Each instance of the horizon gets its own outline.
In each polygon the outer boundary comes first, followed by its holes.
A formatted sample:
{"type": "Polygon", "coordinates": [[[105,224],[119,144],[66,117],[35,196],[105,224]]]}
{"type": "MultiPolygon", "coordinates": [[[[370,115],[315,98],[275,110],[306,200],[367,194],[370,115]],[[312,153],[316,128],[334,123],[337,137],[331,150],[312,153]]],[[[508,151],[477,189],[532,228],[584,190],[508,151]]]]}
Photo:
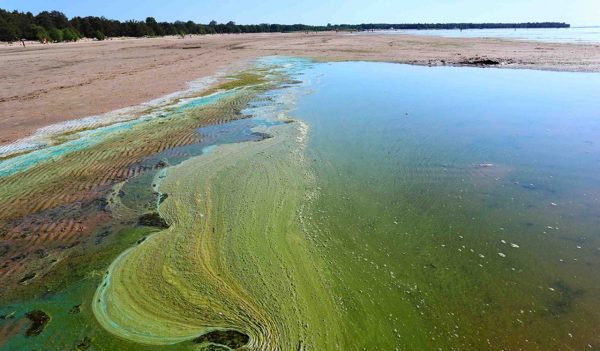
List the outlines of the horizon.
{"type": "Polygon", "coordinates": [[[123,2],[98,5],[87,1],[74,3],[64,0],[58,0],[49,8],[47,2],[38,0],[30,1],[6,0],[0,7],[10,11],[31,12],[35,14],[44,11],[61,11],[69,18],[91,16],[104,17],[121,21],[132,20],[143,20],[147,17],[153,17],[160,22],[186,21],[191,20],[197,23],[208,23],[213,20],[222,23],[233,21],[237,24],[256,24],[265,23],[318,25],[337,24],[386,23],[394,24],[411,23],[514,23],[537,22],[564,22],[576,27],[599,26],[600,7],[593,3],[596,0],[576,0],[572,1],[558,0],[533,0],[526,3],[516,0],[510,0],[498,5],[490,0],[458,0],[451,3],[441,3],[437,0],[413,1],[405,1],[401,3],[393,3],[389,1],[376,0],[367,5],[356,0],[346,1],[336,0],[323,4],[315,0],[308,0],[301,3],[291,2],[282,6],[281,2],[270,0],[255,4],[234,0],[221,1],[211,0],[199,4],[189,0],[172,0],[167,7],[163,2],[151,0],[142,4],[135,2],[126,2],[128,6],[124,6],[123,2]]]}

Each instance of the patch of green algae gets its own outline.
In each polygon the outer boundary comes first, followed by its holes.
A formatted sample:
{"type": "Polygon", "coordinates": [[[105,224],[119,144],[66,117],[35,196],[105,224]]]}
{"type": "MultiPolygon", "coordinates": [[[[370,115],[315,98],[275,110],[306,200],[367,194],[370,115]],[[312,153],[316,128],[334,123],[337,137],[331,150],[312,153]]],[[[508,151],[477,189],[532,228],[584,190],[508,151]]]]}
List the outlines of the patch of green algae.
{"type": "Polygon", "coordinates": [[[67,260],[60,261],[42,280],[34,280],[30,286],[28,292],[38,292],[39,296],[34,299],[28,299],[21,302],[0,307],[0,315],[9,315],[14,313],[12,320],[19,321],[27,311],[39,309],[44,311],[51,316],[51,320],[41,334],[34,337],[27,337],[23,335],[17,335],[7,340],[0,340],[0,350],[42,349],[49,350],[76,350],[85,349],[80,346],[87,337],[97,350],[135,349],[135,344],[127,342],[113,336],[102,329],[96,321],[92,313],[91,304],[93,294],[101,280],[105,269],[124,249],[133,245],[141,238],[156,232],[156,228],[146,227],[131,227],[123,229],[108,238],[106,243],[93,254],[81,252],[73,255],[67,260]]]}
{"type": "Polygon", "coordinates": [[[223,83],[218,86],[219,89],[229,90],[245,86],[262,84],[266,82],[263,74],[252,72],[242,72],[230,77],[229,81],[223,83]]]}
{"type": "Polygon", "coordinates": [[[223,90],[230,90],[242,88],[250,86],[256,86],[267,83],[268,81],[265,77],[269,70],[263,69],[256,69],[249,71],[243,71],[233,75],[226,77],[228,79],[209,89],[202,91],[199,96],[206,96],[217,92],[223,90]]]}
{"type": "MultiPolygon", "coordinates": [[[[170,346],[162,345],[153,346],[146,343],[138,343],[128,337],[122,338],[119,333],[110,333],[100,326],[92,312],[91,305],[94,293],[111,262],[126,249],[145,243],[144,239],[157,229],[145,227],[131,227],[138,215],[152,205],[153,195],[152,180],[155,170],[116,185],[112,194],[106,193],[107,200],[113,197],[114,202],[107,204],[106,209],[111,212],[113,218],[86,237],[76,246],[59,252],[50,252],[50,258],[57,256],[59,260],[46,272],[38,275],[26,285],[5,286],[2,290],[3,305],[0,309],[0,315],[13,315],[10,320],[0,321],[0,327],[15,333],[0,337],[0,349],[81,349],[112,350],[197,349],[216,346],[188,342],[170,346]],[[42,309],[53,318],[41,335],[31,338],[25,338],[17,327],[25,322],[24,314],[31,309],[42,309]],[[79,306],[80,312],[73,314],[69,312],[75,306],[79,306]],[[119,194],[123,189],[125,196],[119,194]]],[[[209,124],[222,123],[242,117],[241,110],[258,94],[274,87],[281,82],[281,77],[271,76],[268,82],[262,78],[266,71],[260,69],[233,76],[232,81],[220,86],[218,90],[235,89],[235,94],[227,95],[210,103],[183,110],[165,108],[167,114],[158,119],[148,121],[128,130],[123,130],[92,147],[63,156],[50,163],[40,164],[27,171],[2,179],[4,194],[0,201],[12,204],[0,220],[7,222],[30,213],[40,197],[80,193],[82,187],[101,186],[97,196],[103,196],[101,178],[109,173],[115,176],[109,180],[116,183],[122,180],[118,173],[109,171],[111,166],[133,164],[170,146],[177,146],[177,140],[186,135],[194,136],[196,128],[209,124]]],[[[57,200],[55,206],[63,204],[57,200]]]]}
{"type": "Polygon", "coordinates": [[[189,340],[216,329],[237,330],[251,337],[246,349],[281,350],[342,348],[338,326],[341,322],[336,303],[331,295],[324,263],[311,246],[302,228],[302,209],[315,191],[314,179],[303,157],[302,149],[306,131],[305,124],[295,123],[276,127],[275,136],[259,143],[249,143],[221,146],[210,154],[191,159],[169,170],[160,190],[170,194],[159,210],[171,227],[148,238],[145,242],[121,255],[111,266],[105,281],[96,293],[93,304],[94,313],[104,328],[117,335],[144,344],[172,344],[189,340]]]}

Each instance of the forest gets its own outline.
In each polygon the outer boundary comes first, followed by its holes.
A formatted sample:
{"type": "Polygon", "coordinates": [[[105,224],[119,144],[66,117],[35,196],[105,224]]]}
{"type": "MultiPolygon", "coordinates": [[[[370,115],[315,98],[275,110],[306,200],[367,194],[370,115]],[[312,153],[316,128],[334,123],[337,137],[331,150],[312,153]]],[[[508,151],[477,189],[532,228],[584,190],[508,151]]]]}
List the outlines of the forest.
{"type": "Polygon", "coordinates": [[[568,28],[570,24],[555,22],[508,23],[437,23],[397,24],[382,23],[372,24],[346,24],[315,26],[300,24],[237,24],[232,21],[225,23],[218,23],[214,20],[207,24],[200,24],[192,21],[158,22],[154,17],[149,17],[144,21],[134,20],[122,21],[93,16],[83,17],[76,16],[70,19],[64,14],[58,11],[44,11],[34,15],[30,12],[9,11],[0,9],[0,41],[11,42],[23,39],[53,42],[76,41],[83,37],[103,40],[108,37],[150,37],[172,35],[183,36],[189,34],[222,34],[280,32],[358,31],[398,29],[478,29],[501,28],[568,28]]]}

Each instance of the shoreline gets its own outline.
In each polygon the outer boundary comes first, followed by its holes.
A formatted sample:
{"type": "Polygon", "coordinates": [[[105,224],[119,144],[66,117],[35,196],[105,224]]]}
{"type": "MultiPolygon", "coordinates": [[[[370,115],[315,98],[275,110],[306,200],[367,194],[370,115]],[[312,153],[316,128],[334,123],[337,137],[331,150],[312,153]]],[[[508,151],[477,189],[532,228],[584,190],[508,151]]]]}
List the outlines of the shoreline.
{"type": "Polygon", "coordinates": [[[24,48],[16,46],[0,46],[0,77],[4,77],[0,85],[0,145],[5,145],[30,136],[40,129],[54,124],[104,114],[112,111],[137,105],[186,89],[189,82],[222,72],[232,73],[246,66],[255,59],[266,56],[283,56],[309,58],[319,61],[374,61],[428,66],[469,66],[580,72],[600,72],[600,45],[563,43],[550,43],[489,38],[455,38],[400,34],[396,35],[378,34],[361,35],[327,32],[317,34],[281,33],[197,36],[183,39],[171,38],[117,39],[100,42],[90,41],[35,46],[24,48]]]}

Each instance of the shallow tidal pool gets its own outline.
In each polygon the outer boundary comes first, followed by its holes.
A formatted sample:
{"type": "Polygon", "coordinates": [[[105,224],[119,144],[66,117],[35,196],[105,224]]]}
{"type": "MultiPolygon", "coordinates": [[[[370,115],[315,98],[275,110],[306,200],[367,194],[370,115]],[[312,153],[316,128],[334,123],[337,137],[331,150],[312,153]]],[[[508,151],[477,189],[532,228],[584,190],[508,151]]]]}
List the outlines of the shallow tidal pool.
{"type": "Polygon", "coordinates": [[[600,323],[600,236],[599,229],[600,163],[600,76],[572,73],[466,68],[431,68],[379,63],[338,63],[317,65],[310,73],[314,92],[303,97],[295,114],[311,126],[308,150],[321,194],[311,209],[312,228],[330,267],[334,267],[335,290],[348,322],[344,329],[347,343],[356,349],[467,349],[471,350],[564,349],[599,349],[600,341],[597,334],[600,323]]]}
{"type": "Polygon", "coordinates": [[[302,59],[266,58],[212,95],[187,97],[119,128],[102,127],[102,134],[87,130],[63,143],[0,159],[0,209],[5,209],[0,224],[0,349],[192,350],[600,350],[600,74],[520,70],[414,66],[368,62],[317,63],[302,59]],[[89,134],[102,136],[90,143],[89,134]]]}

